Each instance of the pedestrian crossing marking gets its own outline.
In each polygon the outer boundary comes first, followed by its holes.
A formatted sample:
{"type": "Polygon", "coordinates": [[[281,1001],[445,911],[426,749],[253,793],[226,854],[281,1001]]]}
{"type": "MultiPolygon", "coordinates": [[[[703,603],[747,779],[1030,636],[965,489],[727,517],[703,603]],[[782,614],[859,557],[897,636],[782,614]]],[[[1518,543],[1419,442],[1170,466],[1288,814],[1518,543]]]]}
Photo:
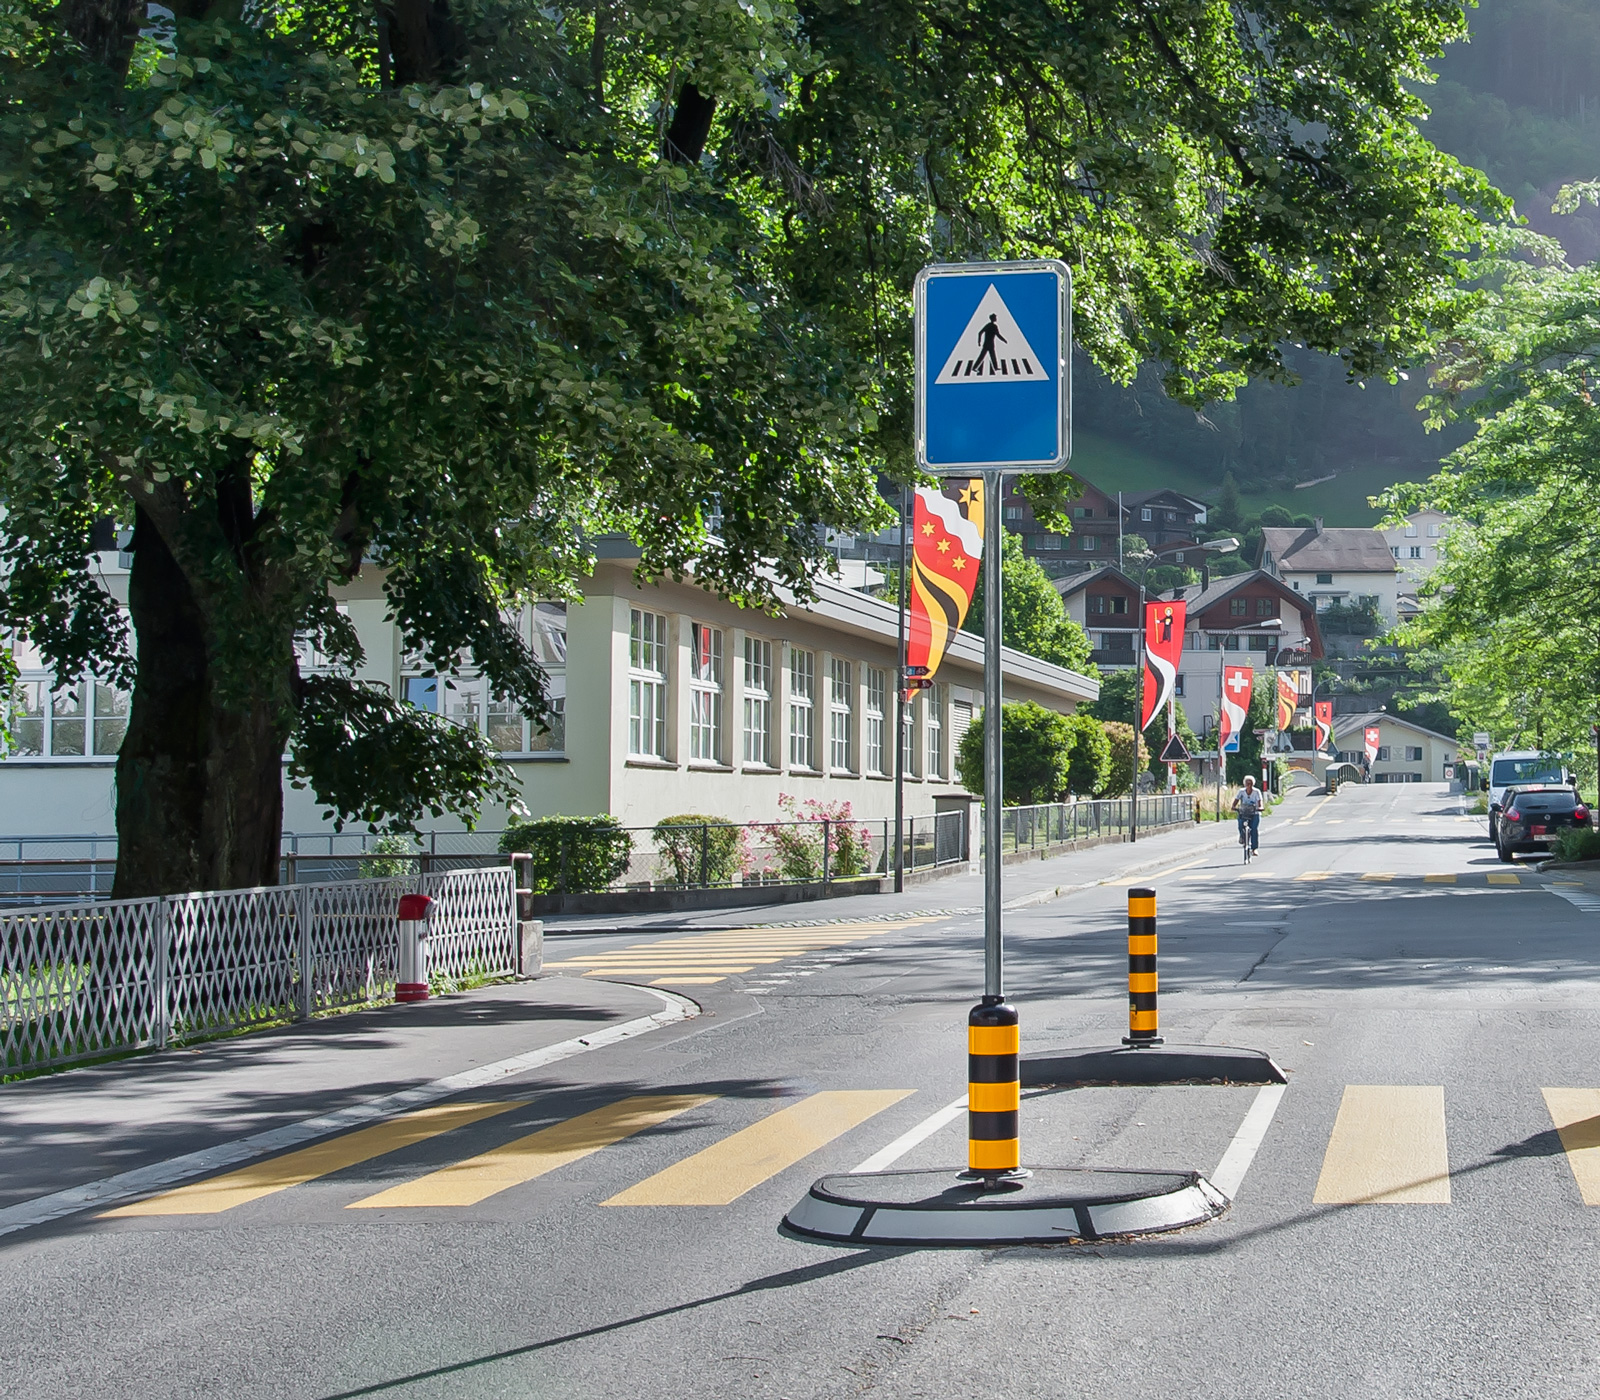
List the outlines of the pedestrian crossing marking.
{"type": "Polygon", "coordinates": [[[1455,884],[1457,876],[1453,873],[1436,873],[1424,875],[1424,883],[1439,884],[1455,884]]]}
{"type": "Polygon", "coordinates": [[[1343,824],[1345,819],[1331,818],[1333,819],[1327,819],[1326,825],[1343,824]]]}
{"type": "Polygon", "coordinates": [[[350,1204],[347,1209],[470,1206],[590,1155],[625,1138],[658,1125],[716,1098],[713,1094],[684,1094],[630,1097],[548,1127],[350,1204]]]}
{"type": "Polygon", "coordinates": [[[1521,885],[1520,877],[1513,873],[1489,873],[1486,878],[1489,885],[1521,885]]]}
{"type": "Polygon", "coordinates": [[[104,1212],[105,1217],[217,1214],[283,1190],[430,1139],[475,1122],[525,1106],[526,1100],[479,1103],[458,1103],[426,1107],[326,1141],[104,1212]]]}
{"type": "Polygon", "coordinates": [[[1444,1092],[1442,1086],[1385,1086],[1347,1085],[1344,1091],[1313,1198],[1315,1204],[1449,1203],[1451,1198],[1445,1123],[1444,1092]]]}
{"type": "Polygon", "coordinates": [[[1296,877],[1296,880],[1300,882],[1314,882],[1326,880],[1334,872],[1328,871],[1307,871],[1296,877]]]}
{"type": "Polygon", "coordinates": [[[765,930],[759,927],[714,930],[701,934],[643,943],[545,962],[545,970],[578,972],[585,977],[637,977],[651,980],[651,985],[711,985],[733,975],[809,953],[820,952],[877,937],[890,930],[909,928],[937,921],[934,915],[894,921],[852,922],[806,928],[765,930]]]}
{"type": "Polygon", "coordinates": [[[821,1091],[776,1112],[602,1202],[606,1206],[719,1206],[728,1204],[914,1092],[910,1090],[821,1091]]]}
{"type": "Polygon", "coordinates": [[[1541,1092],[1562,1144],[1568,1164],[1573,1173],[1584,1205],[1600,1205],[1600,1090],[1589,1088],[1543,1088],[1541,1092]]]}
{"type": "Polygon", "coordinates": [[[1396,872],[1369,872],[1362,875],[1362,880],[1370,882],[1391,882],[1394,878],[1396,872]]]}

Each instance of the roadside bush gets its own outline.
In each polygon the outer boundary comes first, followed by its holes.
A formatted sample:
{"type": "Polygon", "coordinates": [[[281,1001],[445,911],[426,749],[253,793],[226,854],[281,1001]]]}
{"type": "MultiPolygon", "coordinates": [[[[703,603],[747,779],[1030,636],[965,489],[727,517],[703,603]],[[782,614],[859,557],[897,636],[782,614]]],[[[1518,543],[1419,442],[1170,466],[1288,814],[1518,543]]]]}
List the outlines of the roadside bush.
{"type": "Polygon", "coordinates": [[[726,818],[693,814],[681,814],[663,818],[654,828],[653,835],[659,855],[671,870],[671,883],[682,886],[700,885],[730,885],[748,867],[748,858],[743,829],[726,818]]]}
{"type": "Polygon", "coordinates": [[[779,873],[784,880],[798,882],[816,881],[823,879],[823,822],[827,822],[828,859],[827,867],[830,878],[848,878],[865,873],[870,859],[869,830],[855,823],[849,801],[829,804],[811,798],[798,805],[793,795],[779,794],[778,805],[788,822],[770,825],[765,830],[777,856],[779,873]]]}
{"type": "Polygon", "coordinates": [[[1129,793],[1137,760],[1135,754],[1135,731],[1131,724],[1110,721],[1101,723],[1111,752],[1105,778],[1093,794],[1097,798],[1119,798],[1129,793]]]}
{"type": "Polygon", "coordinates": [[[391,858],[362,860],[358,864],[358,873],[361,878],[377,879],[396,878],[412,874],[417,868],[416,856],[418,848],[411,838],[403,834],[389,833],[378,837],[370,847],[370,854],[391,858]]]}
{"type": "Polygon", "coordinates": [[[573,893],[603,891],[627,870],[633,840],[613,815],[583,817],[554,816],[510,825],[501,838],[500,852],[526,852],[532,856],[530,876],[534,893],[573,893]]]}
{"type": "MultiPolygon", "coordinates": [[[[1056,801],[1066,790],[1075,738],[1067,716],[1031,702],[1006,703],[1002,708],[1003,804],[1009,806],[1041,804],[1056,801]]],[[[957,753],[957,773],[967,790],[982,795],[984,788],[983,736],[986,716],[980,711],[962,738],[957,753]]]]}
{"type": "Polygon", "coordinates": [[[1112,745],[1102,722],[1086,714],[1075,714],[1068,717],[1068,724],[1073,742],[1067,770],[1067,787],[1070,792],[1082,796],[1091,796],[1103,788],[1110,775],[1112,762],[1112,745]]]}
{"type": "Polygon", "coordinates": [[[1600,859],[1600,830],[1587,826],[1565,828],[1559,833],[1554,849],[1555,858],[1565,861],[1572,861],[1600,859]]]}

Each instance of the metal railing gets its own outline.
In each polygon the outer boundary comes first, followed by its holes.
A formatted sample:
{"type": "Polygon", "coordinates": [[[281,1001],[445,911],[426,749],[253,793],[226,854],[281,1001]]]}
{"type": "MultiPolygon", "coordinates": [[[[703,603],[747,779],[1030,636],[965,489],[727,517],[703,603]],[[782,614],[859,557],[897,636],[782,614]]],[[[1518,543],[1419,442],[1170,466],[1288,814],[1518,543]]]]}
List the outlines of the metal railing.
{"type": "MultiPolygon", "coordinates": [[[[398,952],[398,896],[419,888],[416,877],[389,878],[0,910],[0,1072],[62,1065],[392,998],[398,952]]],[[[422,876],[421,889],[436,900],[428,925],[436,975],[446,981],[515,972],[516,896],[513,869],[502,866],[422,876]]]]}
{"type": "MultiPolygon", "coordinates": [[[[1132,799],[1122,798],[1013,807],[1002,810],[1002,854],[1096,838],[1128,834],[1133,816],[1132,799]]],[[[1139,796],[1137,816],[1139,830],[1194,822],[1194,794],[1139,796]]]]}

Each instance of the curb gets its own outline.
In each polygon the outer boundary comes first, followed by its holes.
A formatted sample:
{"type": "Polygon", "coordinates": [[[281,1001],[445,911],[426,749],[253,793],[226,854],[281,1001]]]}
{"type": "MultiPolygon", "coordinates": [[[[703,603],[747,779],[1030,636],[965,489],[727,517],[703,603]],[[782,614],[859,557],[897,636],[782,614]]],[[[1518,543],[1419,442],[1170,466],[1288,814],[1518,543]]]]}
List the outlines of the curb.
{"type": "Polygon", "coordinates": [[[88,1210],[118,1204],[240,1162],[262,1157],[535,1069],[701,1015],[701,1007],[686,997],[654,987],[638,987],[666,1004],[662,1011],[465,1071],[329,1113],[279,1127],[0,1209],[0,1237],[88,1210]]]}

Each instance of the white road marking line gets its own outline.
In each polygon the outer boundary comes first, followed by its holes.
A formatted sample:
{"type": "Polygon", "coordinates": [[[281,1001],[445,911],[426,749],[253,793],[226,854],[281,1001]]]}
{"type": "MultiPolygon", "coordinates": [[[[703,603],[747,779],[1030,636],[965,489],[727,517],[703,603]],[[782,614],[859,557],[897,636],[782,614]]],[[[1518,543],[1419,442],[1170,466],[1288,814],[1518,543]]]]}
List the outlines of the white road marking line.
{"type": "Polygon", "coordinates": [[[0,1237],[91,1209],[115,1205],[232,1165],[376,1121],[517,1074],[536,1069],[702,1014],[689,998],[643,986],[642,990],[666,1003],[662,1011],[368,1101],[122,1173],[0,1209],[0,1237]]]}
{"type": "Polygon", "coordinates": [[[1550,893],[1570,903],[1581,912],[1592,914],[1600,913],[1600,898],[1587,892],[1546,886],[1550,893]]]}
{"type": "Polygon", "coordinates": [[[965,1094],[950,1104],[936,1112],[852,1169],[851,1175],[885,1170],[915,1147],[966,1111],[968,1100],[965,1094]]]}
{"type": "Polygon", "coordinates": [[[1215,1187],[1230,1199],[1234,1199],[1275,1115],[1287,1085],[1266,1085],[1259,1090],[1243,1121],[1210,1180],[1215,1187]]]}

